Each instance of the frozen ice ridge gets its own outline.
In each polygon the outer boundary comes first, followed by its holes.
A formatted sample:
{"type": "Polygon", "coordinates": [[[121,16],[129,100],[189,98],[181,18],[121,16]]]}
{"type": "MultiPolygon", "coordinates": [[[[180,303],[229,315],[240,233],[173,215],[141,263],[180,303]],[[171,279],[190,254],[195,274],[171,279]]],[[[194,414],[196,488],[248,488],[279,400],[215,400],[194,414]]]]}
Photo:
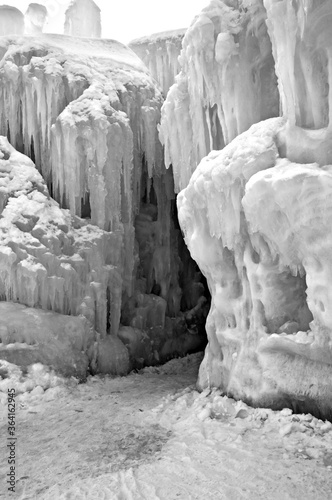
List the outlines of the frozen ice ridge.
{"type": "MultiPolygon", "coordinates": [[[[201,161],[186,187],[178,196],[179,219],[191,254],[207,279],[212,297],[212,303],[206,326],[209,341],[200,370],[198,385],[202,388],[213,386],[221,387],[225,393],[253,404],[279,408],[286,406],[332,419],[332,311],[331,307],[332,259],[331,221],[332,213],[332,90],[331,61],[332,33],[330,27],[332,4],[327,0],[319,2],[276,0],[249,2],[214,2],[214,24],[232,21],[231,26],[238,31],[238,43],[233,44],[235,35],[223,35],[222,53],[226,59],[228,72],[235,71],[234,95],[221,92],[224,87],[220,83],[212,88],[218,91],[215,103],[227,97],[239,114],[232,114],[234,120],[220,124],[228,143],[221,151],[213,151],[201,161]],[[255,5],[257,10],[261,36],[251,49],[251,55],[264,45],[272,72],[271,53],[274,58],[283,117],[262,121],[234,139],[235,135],[260,115],[247,113],[253,87],[248,86],[248,102],[244,102],[236,80],[239,76],[245,81],[248,67],[240,61],[248,61],[248,45],[242,46],[239,19],[255,5]],[[227,12],[227,16],[219,20],[218,13],[227,12]],[[231,47],[236,59],[229,59],[231,47]]],[[[193,38],[190,47],[193,62],[199,56],[202,62],[199,67],[204,69],[205,61],[214,64],[202,39],[193,38]]],[[[164,107],[164,135],[168,123],[177,124],[180,115],[171,91],[164,107]]],[[[210,72],[194,81],[202,86],[195,94],[197,109],[202,109],[201,102],[210,98],[205,82],[212,81],[216,72],[210,72]]],[[[255,104],[258,111],[267,94],[276,90],[270,77],[260,82],[262,99],[255,104]]],[[[165,138],[166,145],[174,146],[174,133],[169,130],[165,138]]],[[[188,177],[179,170],[178,186],[183,187],[188,177]]],[[[200,154],[188,145],[187,156],[198,158],[200,154]]],[[[211,21],[205,18],[203,23],[208,34],[212,30],[211,21]]],[[[251,65],[250,75],[260,57],[257,51],[251,65]]],[[[194,102],[193,92],[185,93],[189,104],[194,102]]],[[[196,121],[191,121],[186,130],[191,130],[196,121]]],[[[192,63],[189,71],[198,66],[192,63]]],[[[202,14],[195,23],[202,22],[202,14]]],[[[205,134],[198,132],[203,141],[205,134]]],[[[181,158],[173,156],[175,163],[181,158]]]]}

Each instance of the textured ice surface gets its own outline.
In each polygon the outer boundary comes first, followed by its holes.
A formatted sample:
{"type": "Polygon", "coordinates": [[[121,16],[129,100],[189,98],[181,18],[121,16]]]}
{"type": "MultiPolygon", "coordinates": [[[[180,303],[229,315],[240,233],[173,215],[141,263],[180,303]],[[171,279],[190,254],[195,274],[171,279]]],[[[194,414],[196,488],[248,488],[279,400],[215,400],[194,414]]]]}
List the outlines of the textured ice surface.
{"type": "Polygon", "coordinates": [[[24,30],[24,16],[20,10],[14,7],[5,5],[0,5],[0,36],[13,35],[19,35],[23,34],[24,30]]]}
{"type": "MultiPolygon", "coordinates": [[[[115,42],[90,41],[51,35],[39,37],[35,40],[28,38],[9,42],[5,39],[1,42],[6,52],[2,62],[0,99],[3,104],[1,116],[1,130],[9,135],[11,142],[34,158],[37,166],[51,189],[51,194],[62,206],[70,209],[72,214],[85,217],[95,225],[112,232],[106,236],[112,240],[112,248],[105,248],[111,255],[106,259],[120,271],[113,274],[112,291],[107,292],[108,271],[104,276],[104,284],[99,286],[99,279],[88,278],[92,283],[96,281],[95,291],[98,308],[103,309],[103,303],[111,301],[105,297],[111,293],[112,314],[111,326],[116,332],[120,319],[121,300],[123,281],[129,295],[132,291],[134,262],[134,217],[139,205],[139,200],[143,154],[151,176],[156,160],[156,122],[159,116],[160,98],[139,59],[123,45],[115,42]]],[[[98,264],[91,267],[91,272],[97,272],[98,264]]]]}
{"type": "MultiPolygon", "coordinates": [[[[266,0],[268,30],[271,37],[282,107],[283,117],[263,121],[236,138],[221,151],[212,151],[195,170],[188,185],[178,196],[179,219],[190,251],[208,281],[213,301],[206,325],[209,341],[199,375],[199,387],[217,386],[227,393],[256,405],[265,405],[275,407],[290,406],[298,410],[304,409],[332,418],[332,387],[331,234],[332,152],[330,108],[331,96],[330,74],[332,38],[329,21],[332,14],[330,2],[282,1],[266,0]]],[[[202,41],[195,49],[196,55],[201,51],[202,41]]],[[[238,47],[240,60],[245,48],[238,47]]]]}
{"type": "Polygon", "coordinates": [[[64,34],[78,37],[101,38],[101,18],[100,9],[93,0],[72,0],[65,14],[64,34]]]}
{"type": "Polygon", "coordinates": [[[174,83],[176,75],[180,72],[179,56],[181,51],[183,38],[186,30],[182,29],[154,34],[148,37],[136,39],[129,43],[129,47],[140,57],[148,68],[152,75],[158,83],[165,97],[169,89],[174,83]]]}
{"type": "Polygon", "coordinates": [[[271,39],[278,77],[278,82],[283,114],[288,117],[288,123],[282,135],[283,149],[281,154],[291,160],[306,163],[317,162],[321,166],[332,163],[332,74],[331,70],[332,58],[332,32],[331,27],[332,5],[328,0],[314,1],[300,0],[290,3],[284,1],[264,0],[267,11],[267,25],[271,39]]]}
{"type": "Polygon", "coordinates": [[[165,166],[173,165],[176,192],[183,189],[187,184],[199,161],[211,151],[220,149],[238,135],[260,120],[279,115],[279,100],[271,45],[265,22],[266,13],[261,0],[236,2],[232,1],[213,0],[194,20],[185,35],[180,59],[181,71],[170,91],[163,106],[160,137],[165,147],[165,166]]]}
{"type": "Polygon", "coordinates": [[[213,152],[200,163],[187,188],[178,196],[179,217],[191,254],[208,280],[212,303],[206,326],[209,340],[199,377],[199,387],[217,386],[235,397],[244,399],[255,405],[287,406],[293,404],[295,409],[307,408],[315,412],[330,415],[332,404],[332,380],[331,373],[332,355],[331,274],[331,239],[329,235],[331,214],[332,167],[319,168],[318,164],[300,164],[281,158],[278,152],[278,133],[284,123],[282,119],[272,119],[253,126],[220,152],[213,152]]]}

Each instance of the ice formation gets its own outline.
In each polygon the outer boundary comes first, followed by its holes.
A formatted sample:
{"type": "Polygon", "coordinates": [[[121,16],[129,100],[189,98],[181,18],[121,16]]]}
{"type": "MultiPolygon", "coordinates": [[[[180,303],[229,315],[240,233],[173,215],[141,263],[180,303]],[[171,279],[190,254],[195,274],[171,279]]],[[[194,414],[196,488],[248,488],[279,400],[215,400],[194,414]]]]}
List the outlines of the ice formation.
{"type": "Polygon", "coordinates": [[[130,42],[129,46],[143,61],[156,81],[157,81],[165,97],[166,97],[170,87],[174,84],[175,78],[180,71],[180,67],[179,58],[182,46],[182,41],[185,33],[185,29],[154,34],[150,36],[137,39],[130,42]]]}
{"type": "Polygon", "coordinates": [[[47,309],[64,314],[77,315],[81,314],[89,320],[102,335],[106,333],[107,321],[117,321],[119,302],[118,280],[121,269],[117,267],[121,250],[116,234],[104,231],[73,215],[67,210],[62,210],[57,203],[50,197],[43,179],[30,159],[18,152],[2,137],[0,141],[0,170],[1,174],[0,193],[0,208],[1,212],[0,227],[0,300],[18,302],[30,307],[47,309]],[[107,311],[112,315],[112,319],[107,319],[107,311]]]}
{"type": "Polygon", "coordinates": [[[101,38],[101,18],[100,9],[93,0],[73,0],[66,11],[65,16],[64,34],[78,37],[101,38]]]}
{"type": "MultiPolygon", "coordinates": [[[[331,62],[332,33],[330,27],[332,8],[330,1],[310,2],[303,0],[265,0],[268,30],[274,55],[283,116],[260,122],[236,138],[220,151],[212,151],[197,167],[188,185],[178,196],[179,219],[191,254],[207,279],[212,298],[212,303],[206,326],[209,342],[199,374],[198,387],[218,386],[226,393],[255,405],[278,407],[287,406],[332,418],[332,394],[331,227],[332,160],[331,107],[332,99],[331,62]]],[[[168,119],[176,124],[176,113],[168,119]]],[[[186,180],[185,175],[179,182],[180,187],[186,180]]],[[[246,107],[243,103],[242,111],[246,117],[246,107]]],[[[232,2],[225,2],[227,10],[232,2]]]]}
{"type": "Polygon", "coordinates": [[[234,1],[212,0],[209,6],[198,15],[186,33],[183,42],[183,48],[180,58],[181,71],[170,91],[163,107],[160,134],[161,141],[165,146],[165,166],[173,165],[175,184],[177,193],[186,186],[199,161],[214,149],[219,150],[257,121],[279,115],[279,100],[271,44],[265,22],[266,13],[261,0],[245,1],[234,1]]]}
{"type": "Polygon", "coordinates": [[[43,5],[36,3],[30,3],[25,15],[25,34],[36,35],[41,34],[47,19],[47,8],[43,5]]]}
{"type": "MultiPolygon", "coordinates": [[[[0,69],[0,133],[6,135],[14,146],[34,160],[48,187],[50,194],[65,210],[60,210],[56,202],[49,201],[50,208],[44,209],[44,197],[41,202],[47,229],[36,218],[37,230],[35,237],[35,219],[39,213],[39,206],[25,199],[18,205],[4,197],[4,225],[8,226],[11,206],[22,222],[24,241],[31,242],[19,258],[29,262],[20,271],[26,285],[16,286],[17,260],[14,254],[11,261],[12,232],[4,239],[5,256],[2,283],[4,299],[65,314],[84,314],[99,333],[117,335],[124,327],[128,328],[125,342],[131,355],[131,366],[160,362],[172,354],[194,350],[205,342],[204,321],[208,305],[201,275],[184,244],[177,222],[172,171],[164,169],[162,149],[157,133],[162,97],[146,68],[130,49],[117,42],[48,35],[42,35],[35,39],[31,37],[2,39],[0,43],[2,58],[0,69]],[[143,349],[137,348],[137,338],[144,339],[143,349]],[[9,274],[8,258],[12,268],[9,274]]],[[[29,169],[39,179],[37,186],[42,181],[38,171],[29,169]]],[[[40,199],[39,188],[31,196],[40,199]]]]}
{"type": "Polygon", "coordinates": [[[24,16],[20,10],[14,7],[5,5],[0,5],[0,36],[13,35],[19,35],[23,34],[24,30],[24,16]]]}
{"type": "Polygon", "coordinates": [[[90,361],[89,352],[93,347],[95,339],[95,333],[90,324],[83,316],[67,316],[39,309],[29,308],[20,304],[0,301],[0,366],[4,364],[4,361],[18,365],[25,369],[29,366],[38,363],[50,366],[57,372],[67,377],[72,376],[82,379],[86,377],[90,361]]]}

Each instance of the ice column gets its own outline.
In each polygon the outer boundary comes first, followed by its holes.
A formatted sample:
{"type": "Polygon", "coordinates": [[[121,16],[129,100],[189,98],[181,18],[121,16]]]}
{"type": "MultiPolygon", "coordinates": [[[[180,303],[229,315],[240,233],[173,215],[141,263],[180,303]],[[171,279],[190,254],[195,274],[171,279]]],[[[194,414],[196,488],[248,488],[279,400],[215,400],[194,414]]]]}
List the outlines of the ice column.
{"type": "Polygon", "coordinates": [[[42,33],[45,24],[47,19],[47,10],[45,6],[37,3],[30,3],[25,15],[25,33],[31,35],[37,35],[42,33]]]}
{"type": "Polygon", "coordinates": [[[195,19],[185,35],[180,60],[182,69],[176,80],[176,84],[171,88],[162,109],[162,116],[160,138],[165,147],[165,160],[166,166],[173,164],[176,190],[180,190],[186,186],[199,161],[211,151],[221,149],[239,134],[247,129],[254,123],[279,114],[279,100],[271,44],[265,23],[266,15],[262,0],[231,2],[213,0],[195,19]]]}
{"type": "Polygon", "coordinates": [[[321,165],[331,164],[332,160],[332,34],[331,26],[332,18],[332,3],[328,0],[316,2],[306,0],[286,1],[264,0],[268,17],[267,24],[273,47],[273,52],[276,63],[281,101],[283,114],[288,118],[288,125],[283,135],[285,146],[283,154],[294,161],[307,162],[317,162],[321,165]]]}
{"type": "Polygon", "coordinates": [[[130,42],[129,46],[143,61],[150,71],[152,75],[159,84],[165,98],[170,88],[174,83],[176,75],[180,72],[179,56],[182,48],[182,41],[186,30],[175,30],[169,32],[159,33],[130,42]]]}
{"type": "Polygon", "coordinates": [[[78,37],[101,38],[101,20],[100,9],[93,0],[73,0],[65,14],[64,34],[78,37]]]}

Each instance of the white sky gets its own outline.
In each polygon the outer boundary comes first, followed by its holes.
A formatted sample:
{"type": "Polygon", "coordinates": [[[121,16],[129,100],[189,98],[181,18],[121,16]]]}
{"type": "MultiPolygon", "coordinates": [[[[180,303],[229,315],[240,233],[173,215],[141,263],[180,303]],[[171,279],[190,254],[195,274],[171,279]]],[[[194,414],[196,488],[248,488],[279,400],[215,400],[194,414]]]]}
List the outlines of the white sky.
{"type": "MultiPolygon", "coordinates": [[[[188,27],[193,19],[203,8],[209,4],[209,0],[168,0],[164,2],[157,0],[94,0],[101,9],[103,30],[103,38],[112,38],[120,41],[126,43],[135,38],[162,31],[188,27]]],[[[63,33],[64,16],[64,12],[71,0],[0,0],[0,4],[15,6],[25,13],[28,5],[33,2],[43,4],[48,8],[49,14],[49,18],[48,25],[45,31],[59,33],[63,33]]]]}

